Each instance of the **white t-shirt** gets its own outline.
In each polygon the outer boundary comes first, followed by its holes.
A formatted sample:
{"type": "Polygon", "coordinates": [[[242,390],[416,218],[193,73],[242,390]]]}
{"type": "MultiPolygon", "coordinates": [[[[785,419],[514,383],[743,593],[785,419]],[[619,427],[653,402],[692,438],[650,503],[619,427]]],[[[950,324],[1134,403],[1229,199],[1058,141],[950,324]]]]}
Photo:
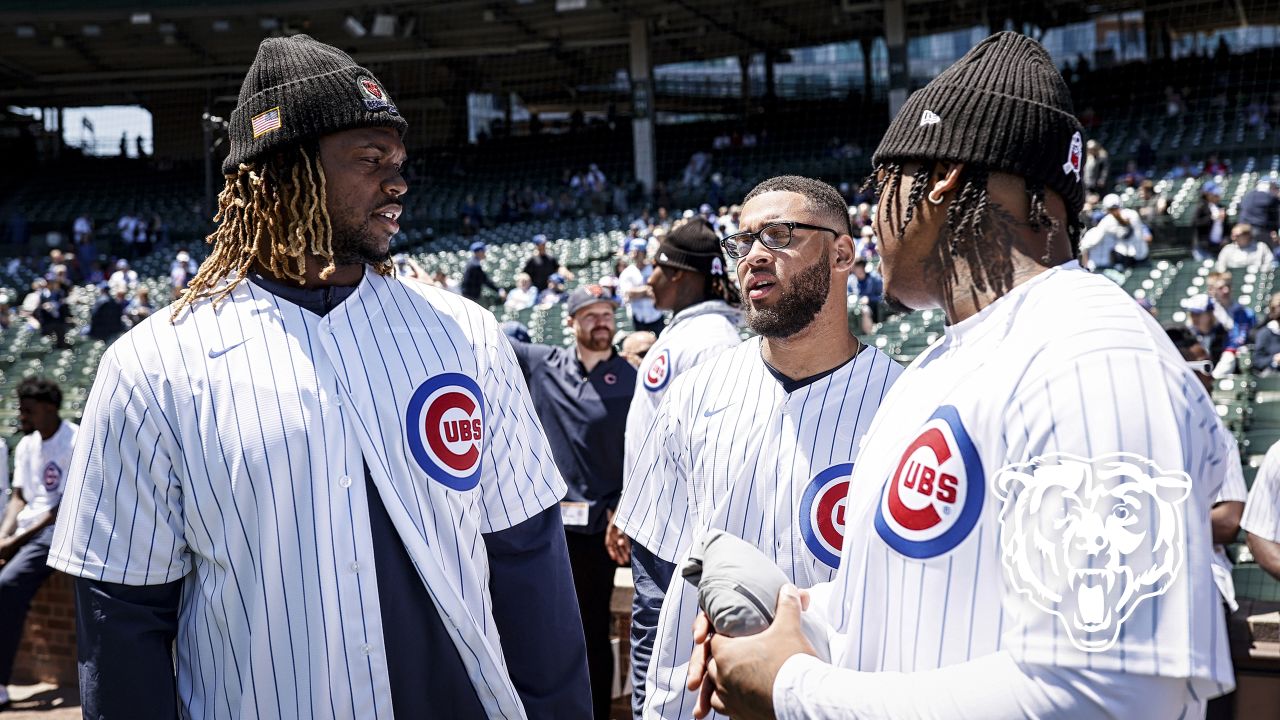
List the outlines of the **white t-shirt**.
{"type": "MultiPolygon", "coordinates": [[[[633,263],[623,270],[619,277],[619,294],[625,299],[628,291],[646,283],[653,272],[653,266],[650,264],[641,269],[633,263]]],[[[656,309],[653,299],[645,298],[638,298],[626,301],[628,315],[633,321],[646,323],[655,322],[662,318],[662,312],[656,309]]]]}
{"type": "Polygon", "coordinates": [[[16,446],[14,453],[14,470],[12,487],[21,492],[26,504],[17,517],[17,531],[21,532],[33,526],[42,514],[60,505],[67,472],[70,466],[77,425],[64,420],[59,428],[51,438],[45,441],[37,431],[23,437],[16,446]]]}
{"type": "Polygon", "coordinates": [[[1109,213],[1100,220],[1097,227],[1112,235],[1115,240],[1114,250],[1119,254],[1140,262],[1148,257],[1151,234],[1148,228],[1137,211],[1129,208],[1121,208],[1120,213],[1128,225],[1122,223],[1109,213]]]}
{"type": "MultiPolygon", "coordinates": [[[[890,391],[863,442],[850,484],[845,527],[865,530],[847,533],[836,580],[815,593],[815,606],[838,633],[831,648],[834,665],[869,672],[919,672],[956,666],[1003,651],[1022,664],[1181,679],[1188,702],[1221,694],[1235,685],[1221,604],[1214,582],[1209,509],[1221,491],[1229,465],[1222,427],[1211,400],[1157,323],[1112,282],[1069,263],[1041,274],[955,327],[914,361],[890,391]]],[[[774,696],[788,690],[781,677],[774,696]]]]}

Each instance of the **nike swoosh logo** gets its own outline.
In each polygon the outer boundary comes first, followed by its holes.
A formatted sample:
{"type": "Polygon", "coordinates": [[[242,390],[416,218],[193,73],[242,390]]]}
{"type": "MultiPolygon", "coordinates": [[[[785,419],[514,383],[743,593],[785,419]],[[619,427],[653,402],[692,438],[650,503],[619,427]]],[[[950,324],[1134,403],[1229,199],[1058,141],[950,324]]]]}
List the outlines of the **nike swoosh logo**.
{"type": "Polygon", "coordinates": [[[715,410],[708,410],[703,413],[704,418],[709,418],[714,416],[733,406],[732,402],[731,404],[720,408],[715,410]]]}
{"type": "Polygon", "coordinates": [[[249,338],[245,338],[220,350],[210,349],[207,356],[211,359],[215,359],[221,356],[247,342],[248,342],[249,338]]]}

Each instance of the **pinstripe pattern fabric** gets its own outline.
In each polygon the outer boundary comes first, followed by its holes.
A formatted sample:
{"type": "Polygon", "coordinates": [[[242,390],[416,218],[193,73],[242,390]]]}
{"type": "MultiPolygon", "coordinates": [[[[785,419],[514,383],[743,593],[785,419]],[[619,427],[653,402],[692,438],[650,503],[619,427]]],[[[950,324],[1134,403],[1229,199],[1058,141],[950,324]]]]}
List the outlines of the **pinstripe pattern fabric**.
{"type": "Polygon", "coordinates": [[[1244,513],[1241,520],[1241,527],[1255,536],[1274,542],[1280,542],[1280,443],[1276,443],[1268,450],[1249,491],[1244,513]]]}
{"type": "Polygon", "coordinates": [[[391,718],[392,712],[363,473],[364,463],[433,600],[490,717],[521,718],[524,711],[509,678],[491,613],[483,533],[509,528],[557,502],[564,491],[513,355],[491,314],[458,297],[414,282],[367,275],[352,295],[322,319],[245,282],[217,309],[203,303],[173,325],[158,315],[122,337],[105,354],[85,411],[50,557],[51,566],[74,575],[130,585],[158,584],[185,578],[177,648],[178,688],[185,716],[196,718],[391,718]],[[453,372],[472,379],[481,390],[484,422],[478,486],[458,491],[429,475],[411,453],[410,433],[423,431],[405,416],[411,397],[424,382],[453,372]]]}
{"type": "MultiPolygon", "coordinates": [[[[681,562],[696,535],[709,528],[723,529],[753,543],[777,563],[798,586],[805,587],[832,579],[838,559],[829,556],[815,534],[844,530],[839,506],[831,507],[806,539],[806,516],[818,512],[820,501],[805,498],[816,482],[830,493],[848,479],[849,465],[855,461],[858,444],[882,398],[903,368],[879,351],[868,347],[836,372],[788,394],[762,363],[760,338],[754,338],[681,375],[671,385],[641,446],[615,521],[634,540],[669,562],[681,562]]],[[[677,575],[665,597],[646,685],[646,718],[688,718],[694,697],[683,689],[691,641],[690,629],[696,612],[696,590],[677,575]]]]}
{"type": "MultiPolygon", "coordinates": [[[[891,391],[865,439],[848,502],[849,526],[873,530],[849,534],[826,613],[844,638],[836,653],[837,664],[865,671],[920,671],[956,664],[1003,649],[1025,663],[1187,678],[1190,704],[1234,685],[1220,601],[1213,582],[1209,510],[1230,466],[1224,432],[1211,401],[1157,324],[1115,285],[1069,264],[1040,275],[953,329],[913,363],[891,391]],[[1003,549],[1002,500],[994,484],[1003,469],[1059,452],[1095,459],[1118,451],[1147,458],[1166,471],[1187,473],[1192,483],[1177,532],[1183,560],[1167,590],[1138,604],[1109,650],[1084,651],[1069,640],[1061,618],[1037,605],[1014,583],[1010,555],[1003,549]],[[972,528],[955,542],[931,546],[912,556],[900,533],[882,533],[877,526],[896,475],[912,456],[911,444],[943,406],[952,408],[958,425],[972,441],[976,463],[969,477],[986,478],[973,488],[984,498],[972,528]]],[[[1044,577],[1052,576],[1045,553],[1030,564],[1044,577]]]]}

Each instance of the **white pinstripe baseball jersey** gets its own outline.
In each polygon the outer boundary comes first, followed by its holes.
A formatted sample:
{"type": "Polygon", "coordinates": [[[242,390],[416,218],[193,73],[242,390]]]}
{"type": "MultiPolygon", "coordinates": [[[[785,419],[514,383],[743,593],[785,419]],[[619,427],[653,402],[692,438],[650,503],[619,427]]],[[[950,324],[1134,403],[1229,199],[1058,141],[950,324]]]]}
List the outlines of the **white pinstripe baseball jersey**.
{"type": "Polygon", "coordinates": [[[391,718],[392,708],[369,525],[364,463],[450,635],[490,717],[523,718],[523,707],[511,683],[491,612],[484,534],[513,526],[559,501],[564,491],[510,347],[491,314],[456,296],[423,284],[367,274],[355,292],[322,319],[245,282],[217,309],[203,302],[171,326],[167,317],[152,318],[110,346],[89,397],[50,556],[51,566],[74,575],[137,586],[185,579],[176,647],[178,688],[185,716],[196,718],[391,718]]]}
{"type": "MultiPolygon", "coordinates": [[[[713,528],[726,530],[755,544],[801,588],[830,579],[836,571],[844,527],[844,505],[859,438],[869,426],[883,396],[901,372],[901,366],[870,346],[832,373],[788,394],[762,361],[760,338],[754,338],[679,376],[663,400],[625,486],[616,521],[625,534],[669,563],[682,561],[697,533],[713,528]]],[[[696,590],[676,574],[664,600],[646,683],[645,718],[688,718],[694,696],[683,689],[692,640],[690,630],[697,611],[696,590]]]]}
{"type": "Polygon", "coordinates": [[[627,418],[624,458],[624,478],[630,475],[634,461],[663,396],[676,376],[711,358],[741,343],[738,326],[740,312],[722,301],[707,301],[684,309],[674,315],[670,323],[652,346],[638,368],[638,380],[627,418]]]}
{"type": "MultiPolygon", "coordinates": [[[[1234,436],[1229,431],[1224,431],[1219,434],[1224,445],[1223,453],[1227,465],[1221,488],[1212,504],[1227,502],[1245,502],[1248,492],[1243,473],[1239,447],[1234,436]]],[[[1233,612],[1238,608],[1232,575],[1232,564],[1223,545],[1215,544],[1212,569],[1216,585],[1223,600],[1233,612]]]]}
{"type": "Polygon", "coordinates": [[[1234,685],[1220,601],[1213,583],[1209,510],[1230,464],[1217,415],[1208,396],[1156,323],[1109,280],[1083,272],[1073,261],[1021,285],[982,312],[956,325],[903,372],[863,440],[851,487],[879,489],[849,494],[847,532],[842,565],[823,605],[840,636],[832,652],[837,664],[865,671],[923,671],[1006,650],[1018,662],[1189,679],[1183,701],[1191,705],[1234,685]]]}
{"type": "Polygon", "coordinates": [[[1244,512],[1241,521],[1241,527],[1257,537],[1274,542],[1280,542],[1280,441],[1269,448],[1249,490],[1244,512]]]}

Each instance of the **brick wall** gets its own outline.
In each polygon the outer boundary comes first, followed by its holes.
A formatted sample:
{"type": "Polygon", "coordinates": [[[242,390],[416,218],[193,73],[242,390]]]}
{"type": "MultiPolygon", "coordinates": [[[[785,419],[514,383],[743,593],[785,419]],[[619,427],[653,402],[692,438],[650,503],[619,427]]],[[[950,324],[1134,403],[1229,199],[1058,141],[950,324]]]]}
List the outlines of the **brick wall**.
{"type": "Polygon", "coordinates": [[[71,578],[63,573],[54,572],[41,588],[34,599],[26,621],[23,636],[13,671],[11,684],[52,683],[64,687],[77,685],[76,648],[74,606],[71,578]]]}

